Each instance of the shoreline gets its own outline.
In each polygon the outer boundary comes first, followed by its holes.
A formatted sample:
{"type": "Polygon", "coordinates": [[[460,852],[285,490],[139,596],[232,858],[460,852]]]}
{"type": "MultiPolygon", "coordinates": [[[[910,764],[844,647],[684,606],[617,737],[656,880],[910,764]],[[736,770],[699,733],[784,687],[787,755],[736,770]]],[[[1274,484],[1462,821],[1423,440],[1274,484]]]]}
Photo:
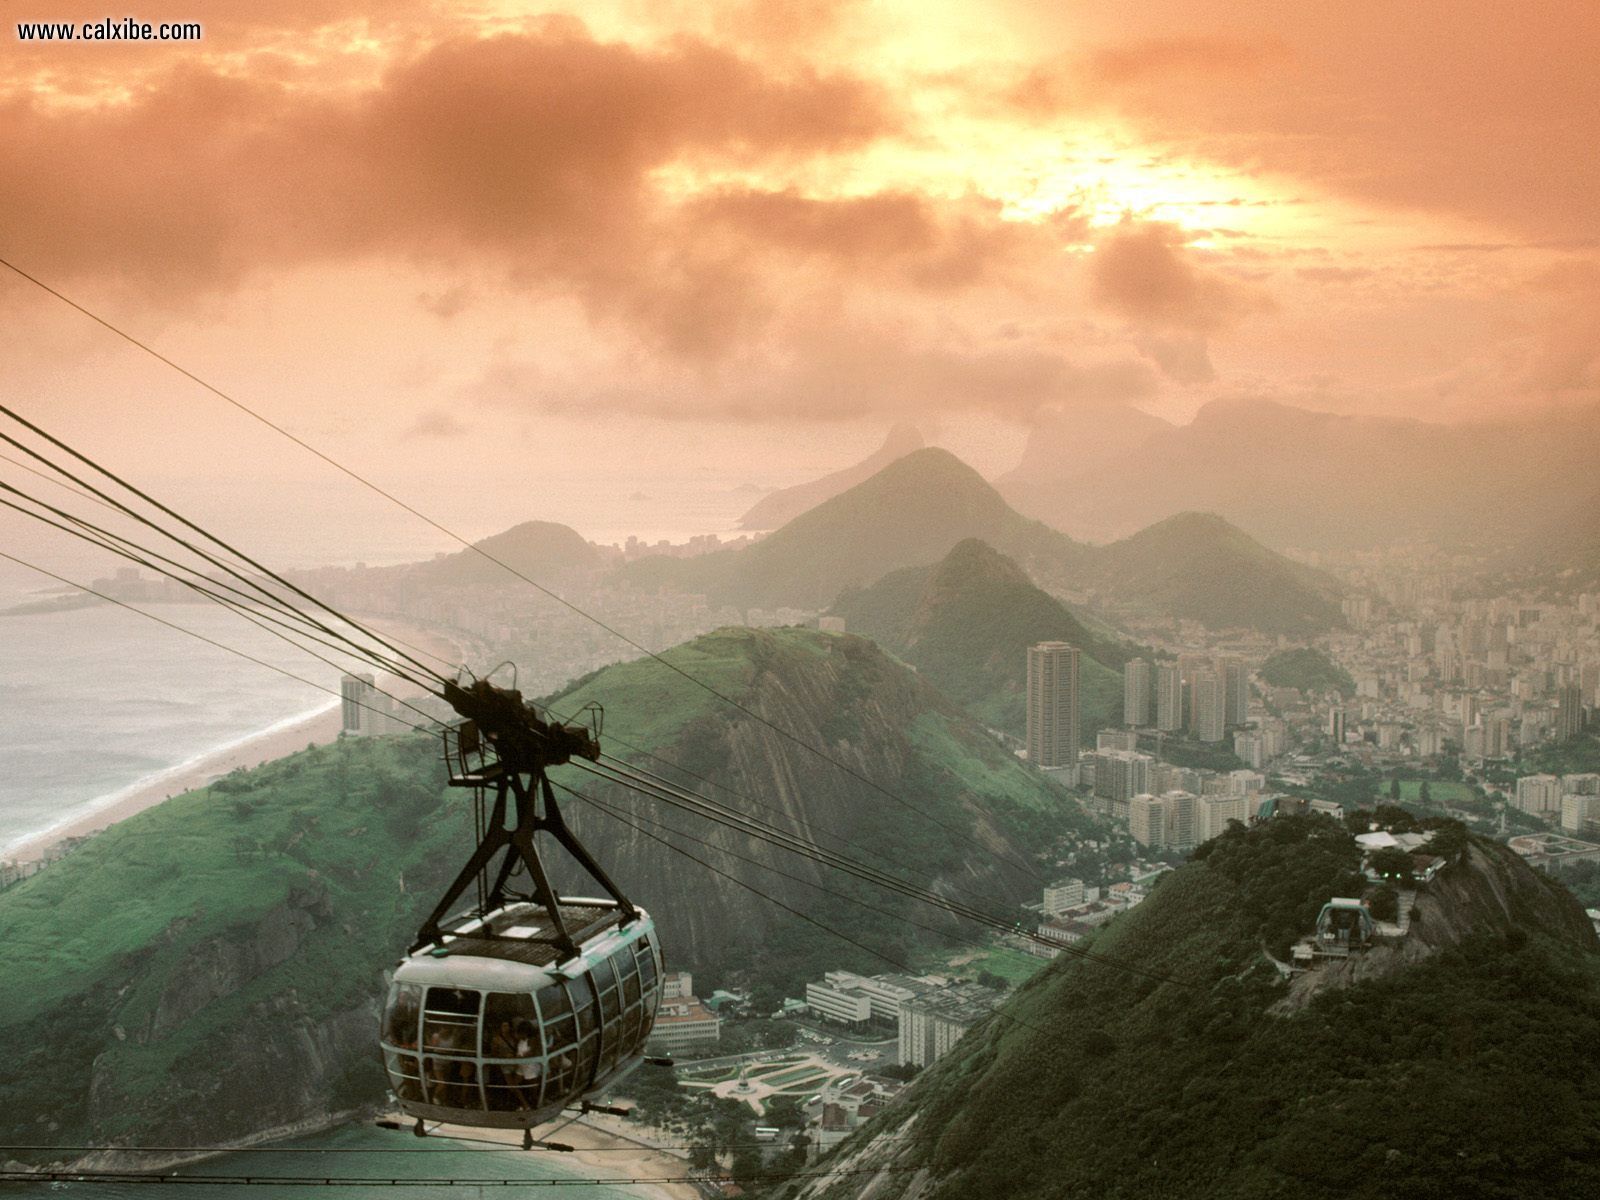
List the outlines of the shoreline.
{"type": "Polygon", "coordinates": [[[303,713],[196,756],[87,803],[82,809],[45,829],[23,836],[0,851],[0,861],[31,863],[50,857],[48,852],[66,840],[91,836],[180,794],[202,788],[239,767],[253,767],[305,748],[309,744],[324,744],[337,739],[341,726],[340,703],[334,698],[325,705],[309,713],[303,713]]]}
{"type": "MultiPolygon", "coordinates": [[[[688,1178],[689,1160],[654,1146],[608,1125],[617,1119],[593,1115],[572,1117],[535,1130],[540,1139],[573,1145],[574,1151],[550,1156],[559,1164],[578,1163],[597,1177],[651,1200],[703,1200],[703,1192],[688,1178]],[[667,1182],[627,1183],[630,1179],[671,1180],[667,1182]]],[[[429,1136],[495,1141],[514,1146],[521,1146],[521,1130],[485,1129],[445,1125],[429,1136]]]]}
{"type": "MultiPolygon", "coordinates": [[[[236,769],[255,767],[314,745],[328,744],[338,739],[342,726],[341,701],[331,695],[319,708],[295,714],[135,781],[122,788],[84,803],[74,812],[43,829],[22,835],[0,849],[0,863],[35,864],[52,860],[51,851],[69,840],[87,838],[178,795],[203,788],[236,769]]],[[[368,624],[391,637],[401,635],[447,659],[459,654],[462,648],[445,635],[391,618],[374,618],[368,624]]],[[[415,687],[380,674],[379,685],[405,698],[413,698],[415,687]]]]}

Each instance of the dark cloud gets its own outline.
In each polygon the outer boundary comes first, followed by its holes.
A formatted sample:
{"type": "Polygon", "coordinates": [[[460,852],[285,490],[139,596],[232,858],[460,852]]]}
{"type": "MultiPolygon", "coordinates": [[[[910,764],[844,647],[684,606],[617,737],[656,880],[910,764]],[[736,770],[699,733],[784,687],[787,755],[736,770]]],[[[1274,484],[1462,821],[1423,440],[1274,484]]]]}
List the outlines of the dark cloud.
{"type": "Polygon", "coordinates": [[[651,174],[667,164],[796,161],[862,145],[896,127],[892,108],[876,89],[854,78],[802,69],[776,78],[731,52],[687,39],[655,51],[595,41],[572,21],[550,21],[538,33],[448,42],[391,71],[376,88],[351,96],[315,98],[285,84],[225,77],[200,67],[181,67],[144,86],[129,102],[90,108],[52,108],[21,98],[0,105],[0,191],[7,196],[7,231],[12,253],[53,277],[114,277],[166,303],[237,284],[247,274],[327,259],[376,254],[451,261],[466,255],[503,264],[514,280],[574,293],[598,315],[641,321],[670,348],[693,351],[698,341],[683,331],[694,310],[719,323],[753,286],[737,254],[678,241],[651,174]]]}
{"type": "Polygon", "coordinates": [[[1232,326],[1248,314],[1270,306],[1263,295],[1201,266],[1183,243],[1182,231],[1161,223],[1128,221],[1116,227],[1099,245],[1090,266],[1091,293],[1096,302],[1135,325],[1152,330],[1208,335],[1232,326]]]}

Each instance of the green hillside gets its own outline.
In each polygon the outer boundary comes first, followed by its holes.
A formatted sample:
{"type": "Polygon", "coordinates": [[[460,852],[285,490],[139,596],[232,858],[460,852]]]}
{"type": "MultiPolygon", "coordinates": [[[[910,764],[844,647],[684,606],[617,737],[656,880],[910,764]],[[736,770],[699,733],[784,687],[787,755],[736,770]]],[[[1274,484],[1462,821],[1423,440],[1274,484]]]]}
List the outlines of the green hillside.
{"type": "MultiPolygon", "coordinates": [[[[229,776],[122,822],[41,873],[0,893],[0,1043],[9,1051],[0,1080],[0,1141],[87,1144],[134,1136],[143,1144],[207,1144],[310,1121],[382,1099],[373,1039],[383,978],[471,847],[467,795],[444,787],[436,740],[419,736],[344,740],[229,776]]],[[[892,792],[896,801],[832,767],[654,661],[615,665],[578,684],[558,705],[606,704],[606,746],[622,758],[637,755],[619,737],[716,781],[721,799],[774,823],[811,832],[926,886],[966,890],[1002,916],[1037,889],[1028,851],[1088,821],[923,680],[864,639],[796,630],[736,630],[710,635],[669,652],[670,660],[892,792]]],[[[951,944],[942,915],[779,852],[562,767],[557,775],[709,865],[693,862],[582,802],[566,801],[568,816],[612,875],[657,918],[669,962],[715,981],[792,990],[827,969],[885,969],[874,951],[909,960],[951,944]],[[853,946],[739,885],[736,878],[813,919],[849,932],[853,946]]],[[[579,882],[565,862],[551,860],[559,884],[579,882]]]]}
{"type": "Polygon", "coordinates": [[[1279,651],[1268,657],[1262,665],[1259,672],[1263,680],[1272,686],[1297,688],[1304,692],[1320,693],[1335,690],[1346,696],[1353,696],[1355,692],[1354,681],[1347,671],[1337,665],[1323,653],[1312,648],[1302,647],[1279,651]]]}
{"type": "Polygon", "coordinates": [[[1092,633],[1059,601],[1034,585],[1013,561],[976,538],[960,542],[938,565],[894,572],[871,587],[842,594],[830,613],[844,618],[848,629],[873,638],[913,665],[939,689],[991,725],[1019,735],[1025,730],[1026,651],[1040,641],[1063,640],[1081,648],[1080,679],[1084,734],[1121,722],[1122,668],[1130,653],[1113,639],[1092,633]]]}
{"type": "Polygon", "coordinates": [[[1335,582],[1330,577],[1278,555],[1213,513],[1181,513],[1097,551],[1092,562],[1093,583],[1109,602],[1163,615],[1193,620],[1212,628],[1248,627],[1268,633],[1300,636],[1343,626],[1335,582]]]}
{"type": "MultiPolygon", "coordinates": [[[[657,662],[645,660],[604,669],[551,702],[562,713],[594,700],[606,708],[606,729],[627,740],[609,742],[609,751],[766,821],[792,829],[819,830],[826,846],[897,866],[918,884],[960,888],[994,898],[997,912],[1031,896],[1039,881],[1026,867],[1032,846],[1088,823],[1054,786],[1029,769],[931,684],[865,638],[791,629],[724,629],[673,650],[672,659],[752,711],[872,780],[866,784],[747,714],[724,705],[657,662]]],[[[883,963],[774,908],[608,817],[580,810],[577,820],[619,881],[687,926],[688,936],[668,943],[669,958],[713,974],[736,973],[794,990],[826,968],[883,969],[883,963]]],[[[723,831],[694,816],[657,810],[605,787],[584,787],[609,803],[662,821],[682,834],[668,839],[703,856],[706,849],[684,839],[698,838],[756,861],[734,867],[776,898],[903,962],[925,936],[902,918],[940,927],[939,916],[723,831]]]]}
{"type": "Polygon", "coordinates": [[[805,512],[754,546],[688,559],[649,557],[629,564],[620,577],[638,587],[670,586],[710,595],[713,600],[743,606],[824,608],[846,588],[869,585],[895,569],[935,562],[965,538],[980,538],[1025,561],[1037,557],[1056,565],[1072,560],[1082,550],[1066,536],[1016,514],[981,476],[947,451],[929,447],[904,456],[861,483],[805,512]]]}
{"type": "Polygon", "coordinates": [[[1063,956],[915,1082],[910,1091],[820,1165],[884,1173],[819,1184],[804,1194],[902,1199],[1094,1197],[1307,1198],[1592,1196],[1600,1184],[1600,948],[1577,901],[1498,845],[1478,843],[1419,895],[1407,942],[1370,951],[1353,971],[1330,966],[1286,984],[1262,953],[1309,929],[1321,902],[1355,887],[1356,847],[1339,826],[1322,819],[1297,817],[1227,834],[1197,851],[1194,862],[1165,877],[1148,901],[1095,936],[1092,950],[1156,975],[1154,979],[1063,956]]]}
{"type": "Polygon", "coordinates": [[[36,876],[0,893],[0,937],[7,967],[0,974],[0,1043],[8,1047],[6,1070],[0,1073],[0,1132],[6,1141],[94,1142],[112,1138],[204,1140],[211,1132],[234,1137],[373,1101],[383,1089],[371,1043],[382,973],[408,944],[422,915],[455,869],[472,825],[459,793],[446,799],[436,741],[417,738],[342,741],[234,775],[121,822],[36,876]]]}

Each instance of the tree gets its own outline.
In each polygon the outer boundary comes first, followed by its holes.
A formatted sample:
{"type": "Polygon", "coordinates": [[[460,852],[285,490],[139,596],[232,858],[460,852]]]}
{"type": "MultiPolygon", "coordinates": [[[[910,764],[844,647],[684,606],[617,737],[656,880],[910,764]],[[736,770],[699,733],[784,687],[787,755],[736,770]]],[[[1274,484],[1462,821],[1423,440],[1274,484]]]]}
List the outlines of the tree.
{"type": "Polygon", "coordinates": [[[1431,798],[1429,782],[1425,779],[1420,785],[1418,796],[1419,801],[1424,804],[1429,803],[1431,798]]]}
{"type": "Polygon", "coordinates": [[[1402,797],[1401,780],[1397,776],[1392,779],[1389,791],[1390,799],[1396,802],[1400,801],[1402,797]]]}
{"type": "Polygon", "coordinates": [[[1376,888],[1368,899],[1369,910],[1374,919],[1384,921],[1395,921],[1398,916],[1398,891],[1387,883],[1376,888]]]}
{"type": "Polygon", "coordinates": [[[1369,860],[1370,869],[1381,878],[1409,883],[1413,880],[1413,866],[1411,856],[1408,852],[1397,847],[1386,847],[1373,853],[1369,860]]]}
{"type": "Polygon", "coordinates": [[[742,1184],[758,1180],[764,1172],[763,1156],[759,1146],[752,1143],[746,1143],[738,1146],[733,1153],[730,1172],[736,1180],[742,1184]]]}

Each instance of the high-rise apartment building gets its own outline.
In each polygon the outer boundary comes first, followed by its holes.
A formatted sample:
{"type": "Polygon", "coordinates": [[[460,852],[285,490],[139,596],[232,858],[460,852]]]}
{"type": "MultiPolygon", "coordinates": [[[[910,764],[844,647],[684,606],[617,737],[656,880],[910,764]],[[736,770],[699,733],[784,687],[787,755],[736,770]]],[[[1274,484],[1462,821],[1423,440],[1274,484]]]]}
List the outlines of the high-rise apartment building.
{"type": "Polygon", "coordinates": [[[1198,842],[1202,843],[1220,835],[1225,831],[1229,821],[1247,823],[1254,798],[1245,793],[1207,795],[1200,798],[1197,835],[1198,842]]]}
{"type": "Polygon", "coordinates": [[[1150,725],[1153,713],[1153,674],[1150,662],[1141,658],[1133,658],[1124,667],[1124,724],[1135,728],[1150,725]]]}
{"type": "Polygon", "coordinates": [[[1518,778],[1516,785],[1515,801],[1517,809],[1537,816],[1560,811],[1562,792],[1562,782],[1560,777],[1550,774],[1540,774],[1518,778]]]}
{"type": "Polygon", "coordinates": [[[1183,684],[1181,670],[1176,663],[1160,663],[1155,665],[1153,672],[1154,700],[1154,713],[1156,728],[1164,732],[1178,731],[1183,725],[1183,684]]]}
{"type": "Polygon", "coordinates": [[[1247,665],[1242,659],[1230,657],[1221,660],[1218,665],[1223,679],[1225,695],[1225,723],[1229,726],[1239,726],[1245,724],[1248,719],[1250,689],[1249,684],[1249,671],[1247,665]]]}
{"type": "Polygon", "coordinates": [[[1565,741],[1574,739],[1582,735],[1584,724],[1584,707],[1581,685],[1575,682],[1560,686],[1557,695],[1557,712],[1556,735],[1558,740],[1565,741]]]}
{"type": "Polygon", "coordinates": [[[1205,742],[1219,742],[1223,740],[1226,727],[1226,696],[1223,680],[1215,670],[1200,670],[1193,679],[1191,691],[1191,729],[1199,740],[1205,742]]]}
{"type": "Polygon", "coordinates": [[[1080,675],[1080,651],[1066,642],[1041,642],[1029,649],[1027,663],[1027,709],[1026,750],[1029,760],[1037,766],[1045,768],[1076,766],[1079,752],[1080,675]]]}
{"type": "Polygon", "coordinates": [[[1131,798],[1129,809],[1129,832],[1136,842],[1148,848],[1162,848],[1166,846],[1167,807],[1163,799],[1153,794],[1145,793],[1131,798]]]}
{"type": "Polygon", "coordinates": [[[1114,801],[1128,801],[1137,794],[1149,791],[1152,785],[1151,771],[1156,761],[1152,756],[1129,750],[1097,751],[1094,757],[1094,795],[1114,801]]]}

